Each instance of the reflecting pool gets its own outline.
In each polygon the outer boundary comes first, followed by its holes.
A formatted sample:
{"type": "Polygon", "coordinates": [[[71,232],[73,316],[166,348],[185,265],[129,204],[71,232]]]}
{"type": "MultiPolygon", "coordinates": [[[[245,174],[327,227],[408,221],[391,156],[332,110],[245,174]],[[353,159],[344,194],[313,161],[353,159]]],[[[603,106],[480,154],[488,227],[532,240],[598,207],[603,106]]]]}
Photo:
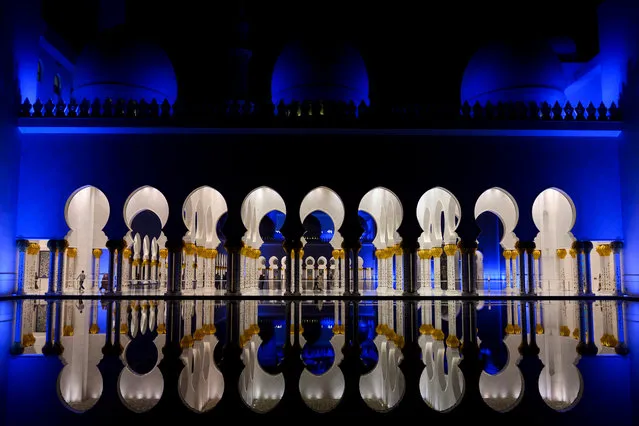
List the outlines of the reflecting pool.
{"type": "Polygon", "coordinates": [[[139,420],[207,422],[219,417],[326,416],[409,416],[452,421],[470,419],[498,422],[533,421],[525,424],[639,424],[639,392],[637,332],[638,304],[622,300],[539,300],[525,299],[483,300],[326,300],[142,299],[122,300],[23,299],[0,301],[0,425],[60,424],[101,424],[107,419],[139,420]]]}

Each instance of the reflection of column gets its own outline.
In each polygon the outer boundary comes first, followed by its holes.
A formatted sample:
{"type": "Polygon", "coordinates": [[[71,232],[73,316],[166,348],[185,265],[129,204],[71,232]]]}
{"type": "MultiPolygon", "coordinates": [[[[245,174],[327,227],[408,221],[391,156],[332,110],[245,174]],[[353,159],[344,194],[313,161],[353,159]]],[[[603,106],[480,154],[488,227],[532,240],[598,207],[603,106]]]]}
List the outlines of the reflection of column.
{"type": "Polygon", "coordinates": [[[441,275],[441,261],[440,257],[444,250],[440,247],[432,247],[431,250],[431,254],[434,260],[433,259],[434,267],[433,265],[434,277],[434,290],[438,291],[442,290],[441,275]]]}
{"type": "Polygon", "coordinates": [[[447,244],[443,247],[447,257],[447,275],[446,279],[447,281],[447,286],[446,286],[448,290],[457,290],[456,286],[455,277],[455,255],[457,251],[457,245],[453,244],[447,244]]]}
{"type": "Polygon", "coordinates": [[[57,262],[57,240],[50,240],[47,242],[47,246],[49,249],[49,260],[48,283],[48,293],[51,294],[55,293],[56,289],[55,284],[56,276],[55,269],[57,262]]]}
{"type": "Polygon", "coordinates": [[[457,349],[460,345],[460,341],[456,334],[457,330],[456,320],[457,310],[457,302],[453,301],[448,301],[448,312],[449,334],[446,340],[446,343],[449,348],[457,349]]]}
{"type": "Polygon", "coordinates": [[[612,260],[613,266],[612,277],[613,291],[617,294],[624,294],[624,290],[622,284],[623,271],[621,262],[623,243],[619,241],[615,241],[610,244],[613,253],[612,260]]]}
{"type": "Polygon", "coordinates": [[[93,266],[93,272],[92,274],[93,278],[91,288],[99,288],[100,284],[100,259],[102,254],[102,250],[98,248],[94,248],[92,254],[94,259],[93,266]]]}
{"type": "Polygon", "coordinates": [[[17,294],[24,294],[25,286],[25,274],[27,250],[29,246],[30,242],[22,239],[17,241],[18,255],[18,263],[17,286],[17,294]]]}
{"type": "Polygon", "coordinates": [[[57,245],[58,259],[56,271],[57,277],[56,279],[57,287],[56,291],[59,293],[63,293],[64,278],[64,274],[63,276],[64,271],[65,259],[65,253],[69,243],[65,240],[58,240],[57,245]]]}

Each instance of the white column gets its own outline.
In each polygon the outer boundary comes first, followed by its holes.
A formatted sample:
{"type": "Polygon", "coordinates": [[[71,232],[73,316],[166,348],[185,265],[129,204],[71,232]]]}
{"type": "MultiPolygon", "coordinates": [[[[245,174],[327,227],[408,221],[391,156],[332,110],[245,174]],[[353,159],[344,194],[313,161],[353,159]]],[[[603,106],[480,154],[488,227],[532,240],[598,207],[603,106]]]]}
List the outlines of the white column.
{"type": "Polygon", "coordinates": [[[442,291],[441,280],[441,261],[440,257],[443,253],[443,249],[440,247],[431,248],[431,254],[433,257],[433,263],[434,287],[435,291],[442,291]]]}
{"type": "Polygon", "coordinates": [[[457,250],[457,246],[454,244],[446,244],[444,247],[444,251],[447,257],[447,283],[448,291],[457,290],[456,286],[455,277],[455,254],[457,250]]]}
{"type": "Polygon", "coordinates": [[[502,254],[505,260],[505,264],[506,284],[506,289],[511,289],[512,287],[512,282],[511,261],[511,250],[504,250],[502,254]]]}
{"type": "MultiPolygon", "coordinates": [[[[159,249],[160,263],[160,269],[159,274],[160,288],[166,290],[167,279],[168,269],[167,261],[168,253],[168,249],[164,248],[159,249]]],[[[159,308],[158,310],[158,316],[159,314],[159,308]]]]}
{"type": "Polygon", "coordinates": [[[396,289],[404,292],[404,282],[403,277],[404,273],[403,266],[403,250],[398,244],[395,248],[395,261],[396,275],[395,273],[396,281],[396,289]]]}
{"type": "Polygon", "coordinates": [[[76,278],[75,263],[77,256],[77,248],[73,247],[68,247],[66,253],[66,266],[64,275],[66,278],[65,287],[71,290],[77,290],[76,283],[76,278]]]}
{"type": "Polygon", "coordinates": [[[533,260],[533,271],[528,271],[533,273],[534,288],[538,291],[542,290],[542,283],[540,277],[540,266],[541,250],[535,249],[532,254],[533,260]]]}
{"type": "Polygon", "coordinates": [[[100,285],[100,262],[102,251],[100,248],[94,248],[92,252],[93,257],[94,261],[93,264],[92,283],[91,288],[99,289],[100,285]]]}
{"type": "Polygon", "coordinates": [[[557,256],[556,261],[558,266],[557,271],[558,271],[559,283],[558,289],[565,294],[569,289],[569,285],[567,281],[566,270],[566,259],[568,252],[566,249],[557,249],[556,252],[557,256]]]}

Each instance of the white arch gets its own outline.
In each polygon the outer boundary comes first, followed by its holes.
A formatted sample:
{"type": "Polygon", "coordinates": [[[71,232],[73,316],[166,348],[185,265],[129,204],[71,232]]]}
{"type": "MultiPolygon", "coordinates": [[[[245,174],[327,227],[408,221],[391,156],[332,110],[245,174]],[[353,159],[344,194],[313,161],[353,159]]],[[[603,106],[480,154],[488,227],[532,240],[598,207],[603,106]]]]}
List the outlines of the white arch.
{"type": "Polygon", "coordinates": [[[187,197],[183,204],[183,209],[182,217],[188,232],[184,238],[190,242],[195,242],[208,248],[217,248],[221,241],[217,233],[217,224],[219,220],[228,210],[226,200],[220,192],[209,186],[201,186],[190,193],[187,197]],[[196,214],[198,218],[196,230],[195,221],[196,214]]]}
{"type": "Polygon", "coordinates": [[[279,211],[286,215],[286,205],[281,195],[274,190],[265,186],[261,186],[250,192],[245,198],[242,204],[241,211],[241,217],[243,224],[247,230],[244,237],[244,242],[251,247],[260,247],[263,241],[259,234],[259,225],[263,217],[272,211],[279,211]]]}
{"type": "Polygon", "coordinates": [[[461,219],[461,207],[458,200],[451,192],[444,188],[440,187],[434,187],[425,192],[421,197],[417,205],[416,212],[418,221],[423,232],[419,239],[420,247],[424,249],[441,246],[443,244],[454,244],[458,238],[455,232],[461,219]],[[441,232],[441,219],[442,211],[444,214],[444,233],[441,232]]]}
{"type": "Polygon", "coordinates": [[[384,248],[401,242],[397,231],[403,220],[403,209],[400,200],[393,192],[386,188],[382,187],[376,187],[366,193],[360,201],[358,209],[367,213],[373,218],[376,224],[377,231],[372,244],[377,248],[384,248]]]}
{"type": "Polygon", "coordinates": [[[109,202],[106,196],[100,189],[90,185],[76,189],[66,201],[64,213],[66,223],[70,229],[65,238],[71,247],[77,248],[77,256],[71,276],[76,277],[82,271],[86,272],[90,282],[94,280],[90,276],[93,269],[93,257],[92,252],[94,248],[105,248],[108,236],[102,231],[106,225],[110,215],[110,209],[109,202]]]}
{"type": "Polygon", "coordinates": [[[485,212],[490,212],[496,215],[500,220],[504,229],[504,232],[500,243],[503,249],[513,249],[518,239],[513,232],[518,222],[519,216],[519,210],[516,201],[512,195],[503,189],[498,187],[493,187],[483,192],[478,198],[475,205],[474,213],[475,219],[485,212]]]}
{"type": "Polygon", "coordinates": [[[123,213],[125,222],[129,230],[136,215],[145,210],[149,210],[156,214],[160,220],[162,228],[167,224],[169,212],[169,205],[164,195],[156,188],[146,185],[137,189],[130,194],[125,203],[123,213]]]}
{"type": "Polygon", "coordinates": [[[304,198],[300,206],[300,219],[303,223],[307,216],[315,211],[321,211],[329,216],[333,222],[334,226],[334,233],[331,238],[330,242],[333,248],[337,248],[341,247],[343,239],[338,230],[342,226],[345,214],[345,209],[342,201],[335,191],[325,186],[320,186],[310,191],[304,198]]]}
{"type": "Polygon", "coordinates": [[[534,201],[532,208],[532,215],[534,223],[539,232],[535,240],[536,246],[542,250],[545,248],[553,249],[570,247],[572,243],[575,239],[571,232],[576,220],[576,209],[574,203],[567,193],[555,187],[551,187],[541,192],[534,201]]]}

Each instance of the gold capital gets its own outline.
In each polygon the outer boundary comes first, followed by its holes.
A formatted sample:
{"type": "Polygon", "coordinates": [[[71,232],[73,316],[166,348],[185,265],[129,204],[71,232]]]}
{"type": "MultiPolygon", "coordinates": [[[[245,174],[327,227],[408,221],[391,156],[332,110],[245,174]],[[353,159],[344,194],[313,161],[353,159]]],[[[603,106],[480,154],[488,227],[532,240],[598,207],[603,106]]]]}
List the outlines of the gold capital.
{"type": "Polygon", "coordinates": [[[567,255],[567,250],[565,249],[558,249],[557,248],[556,253],[560,260],[561,259],[565,259],[567,255]]]}
{"type": "Polygon", "coordinates": [[[446,244],[443,249],[447,256],[454,256],[457,250],[457,245],[453,244],[446,244]]]}

